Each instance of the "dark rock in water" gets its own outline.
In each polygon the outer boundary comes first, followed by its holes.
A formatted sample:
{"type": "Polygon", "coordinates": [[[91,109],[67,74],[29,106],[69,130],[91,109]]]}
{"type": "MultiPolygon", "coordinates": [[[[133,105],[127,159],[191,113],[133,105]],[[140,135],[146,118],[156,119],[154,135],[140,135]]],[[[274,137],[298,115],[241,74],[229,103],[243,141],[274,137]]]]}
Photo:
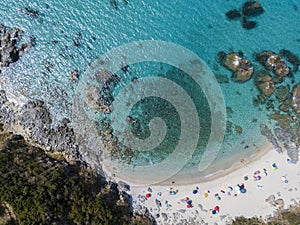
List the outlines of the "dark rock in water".
{"type": "Polygon", "coordinates": [[[39,15],[39,11],[29,7],[24,7],[26,8],[21,9],[21,12],[27,15],[33,19],[37,18],[39,15]]]}
{"type": "Polygon", "coordinates": [[[79,40],[75,40],[74,38],[73,43],[77,48],[78,46],[79,48],[80,44],[79,40]]]}
{"type": "Polygon", "coordinates": [[[299,83],[293,87],[292,94],[292,100],[291,105],[293,109],[296,114],[300,115],[300,83],[299,83]]]}
{"type": "Polygon", "coordinates": [[[241,14],[238,10],[234,9],[235,10],[230,10],[225,14],[227,18],[231,20],[232,19],[237,19],[241,17],[241,14]]]}
{"type": "Polygon", "coordinates": [[[28,49],[35,44],[33,39],[31,42],[18,46],[18,43],[21,37],[21,30],[17,28],[13,29],[11,29],[2,25],[0,25],[0,69],[3,67],[7,67],[12,63],[18,61],[22,54],[28,49]]]}
{"type": "Polygon", "coordinates": [[[288,84],[284,86],[278,86],[280,87],[276,88],[276,98],[281,102],[282,102],[288,98],[289,97],[290,85],[288,84]]]}
{"type": "Polygon", "coordinates": [[[110,0],[110,2],[112,6],[114,9],[118,9],[117,3],[116,0],[110,0]]]}
{"type": "Polygon", "coordinates": [[[242,21],[242,27],[246,29],[252,29],[256,26],[256,22],[254,21],[248,21],[245,16],[244,18],[243,16],[242,21]]]}
{"type": "Polygon", "coordinates": [[[276,138],[274,136],[272,132],[268,127],[267,125],[263,124],[260,125],[261,134],[267,138],[272,144],[275,149],[278,153],[282,153],[282,149],[278,143],[276,138]]]}
{"type": "Polygon", "coordinates": [[[289,62],[293,65],[294,69],[293,67],[293,72],[297,72],[299,68],[298,68],[300,64],[300,59],[294,54],[290,51],[289,50],[281,49],[279,53],[281,56],[286,58],[288,62],[289,62]]]}
{"type": "Polygon", "coordinates": [[[215,76],[218,82],[221,83],[229,83],[229,79],[228,76],[224,75],[217,75],[215,76]]]}
{"type": "Polygon", "coordinates": [[[256,16],[262,14],[264,11],[263,7],[261,5],[258,1],[248,1],[244,3],[242,10],[243,15],[248,16],[256,16]]]}

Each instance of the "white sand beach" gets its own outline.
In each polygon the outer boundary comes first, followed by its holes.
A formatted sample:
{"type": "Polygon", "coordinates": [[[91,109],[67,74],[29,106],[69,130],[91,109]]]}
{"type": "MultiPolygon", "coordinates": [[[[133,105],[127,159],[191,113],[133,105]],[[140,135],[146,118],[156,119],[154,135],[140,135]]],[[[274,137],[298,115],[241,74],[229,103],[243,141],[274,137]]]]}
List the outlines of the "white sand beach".
{"type": "Polygon", "coordinates": [[[181,186],[176,186],[176,183],[171,186],[158,186],[144,187],[131,185],[131,191],[134,204],[146,207],[156,219],[159,224],[230,224],[233,218],[239,216],[251,217],[256,216],[265,219],[273,215],[276,210],[280,208],[288,208],[289,206],[300,202],[300,168],[299,164],[291,164],[287,162],[286,151],[281,154],[272,149],[264,149],[264,154],[260,155],[260,158],[255,157],[249,162],[245,161],[216,176],[217,178],[209,180],[205,182],[181,186]],[[235,189],[238,183],[241,187],[242,183],[247,192],[243,194],[235,189]],[[212,212],[217,205],[220,209],[214,214],[212,212]],[[183,200],[187,197],[191,202],[191,207],[188,206],[188,200],[183,200]],[[228,194],[228,187],[232,187],[233,191],[228,194]],[[171,190],[178,191],[176,194],[169,194],[171,190]],[[277,169],[272,166],[273,162],[277,165],[277,169]],[[146,194],[151,194],[151,197],[146,198],[146,194]],[[246,175],[249,180],[244,180],[246,175]],[[192,192],[197,189],[197,194],[192,192]],[[205,193],[207,193],[208,197],[204,197],[205,193]],[[257,178],[255,182],[254,174],[257,178]],[[238,169],[233,171],[234,167],[238,169]],[[219,201],[217,197],[221,198],[219,201]]]}

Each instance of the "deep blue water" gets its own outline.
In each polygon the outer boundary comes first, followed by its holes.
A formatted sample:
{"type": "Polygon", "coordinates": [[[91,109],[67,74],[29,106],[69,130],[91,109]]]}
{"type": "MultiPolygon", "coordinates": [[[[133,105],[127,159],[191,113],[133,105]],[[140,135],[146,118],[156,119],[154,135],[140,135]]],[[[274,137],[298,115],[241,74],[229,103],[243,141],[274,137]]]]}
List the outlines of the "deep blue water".
{"type": "MultiPolygon", "coordinates": [[[[266,12],[252,19],[257,22],[257,27],[252,30],[243,29],[239,21],[230,21],[226,19],[225,14],[228,10],[241,7],[244,1],[206,0],[196,0],[186,1],[180,0],[155,2],[131,0],[126,5],[122,0],[117,1],[118,10],[114,9],[108,0],[104,1],[96,1],[90,0],[82,1],[52,0],[14,1],[2,0],[0,14],[1,22],[10,27],[20,27],[24,32],[23,42],[35,37],[37,42],[36,46],[24,55],[19,63],[3,70],[1,87],[20,99],[28,98],[33,99],[38,98],[44,100],[52,111],[56,122],[65,116],[70,116],[74,91],[79,83],[70,81],[68,75],[75,69],[80,70],[82,76],[92,62],[100,56],[115,47],[135,41],[148,40],[161,40],[175,43],[193,51],[209,66],[213,73],[217,75],[222,74],[230,77],[231,73],[218,64],[216,58],[218,51],[242,51],[245,57],[254,62],[253,54],[262,50],[269,49],[277,53],[281,48],[288,49],[300,57],[300,2],[295,0],[286,1],[280,0],[260,1],[266,12]],[[39,11],[37,18],[32,18],[24,13],[24,7],[29,7],[39,11]],[[80,47],[74,45],[73,40],[79,40],[80,47]]],[[[260,122],[270,124],[264,107],[258,108],[253,106],[252,102],[253,96],[258,94],[252,80],[242,84],[231,81],[221,85],[226,104],[233,112],[226,116],[228,120],[243,128],[243,132],[240,136],[235,132],[227,136],[218,159],[238,153],[243,157],[258,149],[265,142],[265,138],[260,136],[259,127],[260,122]],[[257,122],[252,121],[257,118],[257,122]]],[[[141,77],[154,73],[147,67],[132,67],[133,73],[141,73],[141,77]]],[[[299,71],[295,79],[299,81],[299,71]]]]}

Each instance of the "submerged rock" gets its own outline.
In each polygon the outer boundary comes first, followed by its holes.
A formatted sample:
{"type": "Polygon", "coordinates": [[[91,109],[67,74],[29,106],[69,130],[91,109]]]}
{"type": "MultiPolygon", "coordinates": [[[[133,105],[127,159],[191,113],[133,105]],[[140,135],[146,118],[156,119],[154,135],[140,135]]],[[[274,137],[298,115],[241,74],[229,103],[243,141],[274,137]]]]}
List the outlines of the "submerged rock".
{"type": "Polygon", "coordinates": [[[233,19],[237,19],[241,17],[241,14],[238,10],[234,9],[233,10],[229,10],[229,11],[225,13],[227,14],[225,14],[228,19],[232,20],[233,19]]]}
{"type": "Polygon", "coordinates": [[[289,109],[287,105],[283,104],[279,105],[279,110],[284,111],[282,112],[288,113],[289,111],[289,109]]]}
{"type": "Polygon", "coordinates": [[[284,114],[280,114],[277,110],[276,112],[270,115],[269,117],[274,120],[278,122],[278,124],[281,128],[288,129],[289,129],[292,121],[292,118],[288,115],[284,114]]]}
{"type": "Polygon", "coordinates": [[[291,105],[293,109],[296,114],[300,115],[300,83],[299,83],[293,87],[292,94],[292,98],[291,105]]]}
{"type": "Polygon", "coordinates": [[[269,97],[270,96],[274,93],[275,89],[275,86],[272,80],[272,78],[269,74],[269,73],[265,71],[261,71],[256,75],[255,79],[255,83],[258,89],[265,95],[269,97]]]}
{"type": "Polygon", "coordinates": [[[263,7],[261,5],[258,1],[248,1],[244,3],[242,10],[243,15],[248,16],[256,16],[262,14],[264,11],[263,7]]]}
{"type": "Polygon", "coordinates": [[[283,50],[279,50],[281,51],[279,52],[281,56],[286,58],[288,62],[289,62],[293,65],[294,69],[293,67],[293,72],[297,72],[298,70],[298,68],[300,64],[300,59],[294,54],[290,51],[289,50],[281,49],[283,50]]]}
{"type": "Polygon", "coordinates": [[[236,125],[235,128],[235,129],[238,134],[242,134],[243,130],[241,126],[236,125]]]}
{"type": "Polygon", "coordinates": [[[215,76],[218,82],[221,83],[229,83],[229,80],[227,76],[225,75],[217,75],[215,76]]]}
{"type": "Polygon", "coordinates": [[[244,82],[250,79],[253,73],[253,68],[249,60],[242,59],[241,57],[242,53],[235,53],[235,52],[227,54],[222,51],[218,53],[219,62],[224,66],[233,72],[232,77],[234,81],[240,82],[244,82]]]}
{"type": "Polygon", "coordinates": [[[281,102],[282,102],[287,99],[289,95],[290,85],[288,84],[284,86],[278,86],[280,87],[276,88],[276,98],[281,102]]]}

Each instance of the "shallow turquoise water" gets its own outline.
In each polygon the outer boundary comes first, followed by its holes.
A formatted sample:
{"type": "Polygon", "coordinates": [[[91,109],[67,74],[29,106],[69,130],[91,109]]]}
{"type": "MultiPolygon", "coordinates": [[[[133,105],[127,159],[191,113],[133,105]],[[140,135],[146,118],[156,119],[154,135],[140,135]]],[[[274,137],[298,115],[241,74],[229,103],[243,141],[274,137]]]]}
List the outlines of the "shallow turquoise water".
{"type": "MultiPolygon", "coordinates": [[[[0,17],[5,25],[13,27],[21,27],[24,31],[24,41],[28,40],[31,35],[37,39],[37,46],[23,56],[20,63],[4,70],[1,76],[5,82],[2,87],[18,96],[23,95],[29,98],[40,98],[46,102],[54,113],[56,120],[60,120],[63,116],[69,116],[72,105],[72,97],[77,84],[69,80],[68,74],[75,69],[80,69],[82,77],[91,62],[114,47],[134,41],[143,40],[161,40],[176,43],[191,50],[204,60],[215,74],[226,74],[229,78],[231,73],[217,64],[216,57],[217,53],[222,50],[226,52],[235,51],[242,51],[245,57],[253,61],[253,53],[268,49],[277,52],[283,48],[290,50],[300,56],[300,4],[297,0],[286,1],[278,0],[261,2],[265,10],[264,14],[254,18],[258,25],[254,30],[243,30],[239,21],[228,21],[225,17],[225,12],[234,8],[240,8],[245,1],[203,0],[192,0],[188,2],[180,0],[160,2],[148,1],[130,1],[128,5],[118,0],[118,10],[113,9],[108,1],[60,1],[56,0],[46,1],[12,1],[4,0],[1,4],[0,17]],[[34,19],[22,13],[20,9],[28,6],[40,11],[38,18],[34,19]],[[73,40],[78,40],[81,46],[77,47],[73,44],[73,40]]],[[[219,155],[219,159],[239,153],[243,157],[258,149],[265,142],[265,138],[260,136],[259,123],[269,123],[266,110],[253,107],[252,98],[259,93],[251,80],[243,84],[231,82],[221,85],[226,104],[233,112],[228,114],[228,120],[243,128],[243,132],[240,136],[235,132],[227,136],[219,155]],[[252,121],[257,118],[257,122],[252,121]]],[[[146,76],[153,73],[144,68],[144,74],[139,76],[146,76]]],[[[300,80],[298,71],[295,80],[300,80]]]]}

